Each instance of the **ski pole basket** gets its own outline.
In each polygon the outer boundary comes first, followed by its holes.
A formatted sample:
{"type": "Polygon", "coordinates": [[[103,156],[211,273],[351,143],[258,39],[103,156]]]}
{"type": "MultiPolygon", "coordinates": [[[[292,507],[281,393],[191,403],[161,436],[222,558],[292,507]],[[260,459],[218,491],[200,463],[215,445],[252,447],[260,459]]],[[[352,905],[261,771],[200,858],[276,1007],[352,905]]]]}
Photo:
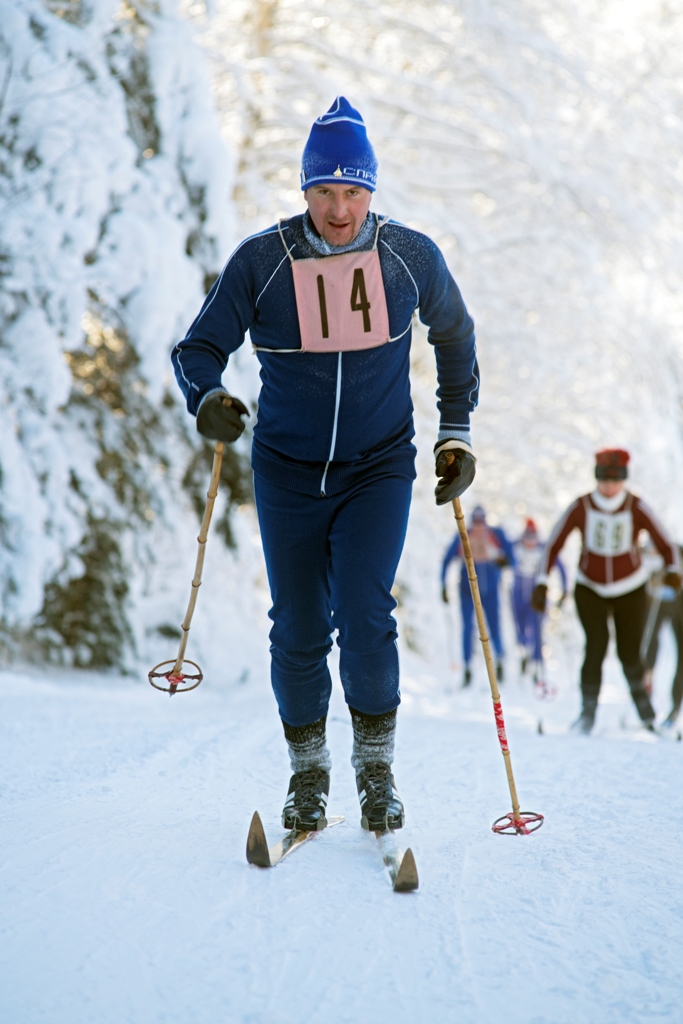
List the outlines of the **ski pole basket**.
{"type": "Polygon", "coordinates": [[[202,574],[208,533],[220,477],[224,446],[224,442],[215,442],[212,470],[204,514],[198,538],[198,550],[190,597],[182,627],[182,634],[177,657],[158,664],[148,674],[148,680],[154,688],[173,695],[178,692],[185,692],[195,689],[203,680],[203,674],[198,664],[184,658],[191,623],[197,601],[198,591],[202,581],[202,574]],[[162,685],[155,680],[163,680],[169,685],[162,685]],[[171,666],[168,670],[164,671],[167,666],[171,666]]]}
{"type": "Polygon", "coordinates": [[[533,683],[533,691],[534,695],[538,700],[547,701],[552,701],[556,699],[557,695],[557,688],[549,684],[543,680],[538,680],[533,683]]]}
{"type": "Polygon", "coordinates": [[[496,820],[492,826],[492,831],[497,834],[513,835],[518,834],[527,835],[537,830],[543,823],[544,819],[543,815],[531,812],[519,812],[516,818],[514,812],[509,812],[496,820]]]}
{"type": "Polygon", "coordinates": [[[148,674],[149,683],[156,689],[172,694],[187,691],[197,688],[203,679],[203,674],[199,666],[194,662],[187,660],[182,661],[179,671],[176,667],[176,660],[172,659],[161,663],[154,667],[148,674]],[[162,685],[155,680],[163,680],[169,685],[162,685]]]}

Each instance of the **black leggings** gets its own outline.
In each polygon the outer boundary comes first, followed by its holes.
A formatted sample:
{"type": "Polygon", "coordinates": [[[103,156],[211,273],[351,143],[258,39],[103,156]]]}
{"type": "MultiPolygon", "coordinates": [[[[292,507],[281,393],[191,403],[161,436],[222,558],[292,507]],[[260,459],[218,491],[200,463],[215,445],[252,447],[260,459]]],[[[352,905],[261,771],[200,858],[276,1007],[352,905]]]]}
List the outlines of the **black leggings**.
{"type": "Polygon", "coordinates": [[[661,601],[648,648],[645,654],[645,662],[648,669],[653,669],[657,659],[659,643],[659,633],[662,624],[668,619],[671,623],[677,646],[677,664],[672,686],[672,703],[674,709],[680,709],[683,699],[683,596],[679,592],[674,601],[661,601]]]}
{"type": "Polygon", "coordinates": [[[604,598],[585,585],[577,584],[574,595],[578,615],[586,636],[585,657],[581,672],[581,687],[584,707],[596,707],[601,686],[602,666],[609,642],[608,618],[613,617],[615,627],[617,652],[635,704],[641,718],[645,720],[654,718],[654,712],[648,696],[643,686],[644,666],[640,656],[640,647],[646,616],[646,594],[644,585],[619,597],[604,598]]]}

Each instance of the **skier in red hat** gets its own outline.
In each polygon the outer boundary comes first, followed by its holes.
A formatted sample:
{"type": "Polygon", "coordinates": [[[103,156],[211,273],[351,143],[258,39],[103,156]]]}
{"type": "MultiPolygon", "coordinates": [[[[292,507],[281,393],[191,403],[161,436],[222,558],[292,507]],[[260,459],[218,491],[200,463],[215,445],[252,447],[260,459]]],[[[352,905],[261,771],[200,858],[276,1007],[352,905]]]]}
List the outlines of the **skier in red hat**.
{"type": "Polygon", "coordinates": [[[608,617],[613,616],[618,653],[635,704],[643,724],[652,731],[656,715],[643,682],[645,670],[640,654],[640,645],[645,621],[647,569],[642,562],[637,544],[640,531],[646,530],[665,561],[667,585],[679,590],[681,581],[678,549],[647,505],[625,488],[629,453],[622,449],[604,449],[596,453],[596,490],[578,498],[565,512],[553,530],[546,547],[532,598],[533,607],[540,612],[545,610],[548,575],[570,533],[577,527],[582,533],[582,548],[574,597],[578,614],[586,636],[585,657],[581,672],[582,712],[573,727],[586,735],[593,727],[601,684],[602,665],[609,642],[608,617]]]}
{"type": "MultiPolygon", "coordinates": [[[[531,598],[545,547],[538,534],[536,525],[532,519],[527,519],[524,531],[519,539],[513,544],[514,562],[514,575],[510,595],[518,645],[522,648],[521,672],[525,673],[531,660],[534,683],[541,691],[545,689],[543,657],[543,640],[542,636],[544,616],[536,611],[531,604],[531,598]]],[[[555,564],[561,578],[563,600],[566,595],[567,585],[566,570],[558,557],[555,564]]]]}

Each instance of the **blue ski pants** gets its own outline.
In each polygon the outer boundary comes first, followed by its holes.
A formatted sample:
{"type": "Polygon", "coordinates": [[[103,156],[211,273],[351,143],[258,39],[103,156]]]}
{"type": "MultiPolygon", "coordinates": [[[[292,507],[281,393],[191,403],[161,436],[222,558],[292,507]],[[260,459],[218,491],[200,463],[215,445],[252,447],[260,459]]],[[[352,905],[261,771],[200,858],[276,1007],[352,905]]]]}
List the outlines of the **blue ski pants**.
{"type": "MultiPolygon", "coordinates": [[[[500,571],[497,566],[485,562],[474,564],[478,579],[481,598],[491,642],[497,657],[501,658],[504,652],[501,638],[499,618],[499,600],[498,589],[500,577],[500,571]]],[[[474,605],[466,569],[463,565],[460,580],[460,593],[463,635],[463,659],[466,665],[471,661],[472,652],[474,617],[474,605]]]]}
{"type": "Polygon", "coordinates": [[[397,604],[391,593],[406,534],[413,476],[374,468],[362,481],[333,496],[315,497],[279,487],[256,473],[254,478],[255,498],[271,594],[271,679],[281,718],[291,726],[304,726],[326,715],[332,687],[326,658],[332,646],[332,632],[337,628],[340,652],[340,676],[347,704],[364,713],[377,716],[396,708],[400,702],[396,622],[391,613],[397,604]]]}
{"type": "Polygon", "coordinates": [[[531,598],[535,582],[533,578],[515,576],[511,593],[512,606],[518,644],[531,652],[534,661],[542,661],[542,628],[544,616],[531,607],[531,598]]]}

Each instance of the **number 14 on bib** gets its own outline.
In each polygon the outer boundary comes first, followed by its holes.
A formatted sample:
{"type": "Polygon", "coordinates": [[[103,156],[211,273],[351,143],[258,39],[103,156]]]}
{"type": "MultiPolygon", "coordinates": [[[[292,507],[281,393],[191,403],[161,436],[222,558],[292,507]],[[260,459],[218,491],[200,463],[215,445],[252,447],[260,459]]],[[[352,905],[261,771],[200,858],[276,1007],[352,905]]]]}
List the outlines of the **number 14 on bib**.
{"type": "Polygon", "coordinates": [[[292,266],[303,352],[333,352],[369,349],[386,344],[390,340],[387,306],[378,253],[373,250],[318,259],[294,260],[292,266]]]}

